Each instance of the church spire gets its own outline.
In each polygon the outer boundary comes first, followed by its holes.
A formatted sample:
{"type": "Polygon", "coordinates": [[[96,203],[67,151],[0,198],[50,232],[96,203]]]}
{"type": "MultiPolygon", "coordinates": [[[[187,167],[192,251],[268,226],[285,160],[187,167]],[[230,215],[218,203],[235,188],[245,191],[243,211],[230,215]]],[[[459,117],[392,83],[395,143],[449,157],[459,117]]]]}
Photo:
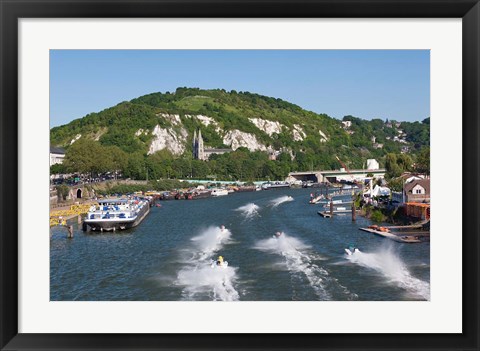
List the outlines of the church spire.
{"type": "Polygon", "coordinates": [[[196,130],[194,130],[193,143],[192,141],[193,158],[196,159],[197,159],[198,155],[198,146],[196,130]]]}
{"type": "Polygon", "coordinates": [[[201,160],[205,160],[204,151],[204,146],[203,139],[201,133],[201,129],[199,129],[198,138],[198,151],[197,158],[201,160]]]}

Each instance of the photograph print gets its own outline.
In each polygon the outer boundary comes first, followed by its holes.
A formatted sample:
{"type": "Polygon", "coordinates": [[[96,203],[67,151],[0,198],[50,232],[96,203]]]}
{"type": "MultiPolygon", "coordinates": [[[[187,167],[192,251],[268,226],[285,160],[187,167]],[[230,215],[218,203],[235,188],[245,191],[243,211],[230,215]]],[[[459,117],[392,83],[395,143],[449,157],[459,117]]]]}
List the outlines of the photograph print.
{"type": "Polygon", "coordinates": [[[50,301],[430,301],[430,50],[50,50],[50,301]]]}

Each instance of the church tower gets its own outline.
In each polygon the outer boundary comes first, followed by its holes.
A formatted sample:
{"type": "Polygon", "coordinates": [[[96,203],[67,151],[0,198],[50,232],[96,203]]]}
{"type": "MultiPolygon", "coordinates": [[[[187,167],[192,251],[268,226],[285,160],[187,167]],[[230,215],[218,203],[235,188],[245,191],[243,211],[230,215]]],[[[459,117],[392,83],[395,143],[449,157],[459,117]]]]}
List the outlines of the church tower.
{"type": "Polygon", "coordinates": [[[201,130],[199,130],[198,139],[198,149],[197,158],[201,160],[205,160],[204,147],[203,139],[201,134],[201,130]]]}
{"type": "Polygon", "coordinates": [[[198,144],[196,130],[194,132],[192,147],[193,153],[193,159],[197,159],[198,157],[198,144]]]}

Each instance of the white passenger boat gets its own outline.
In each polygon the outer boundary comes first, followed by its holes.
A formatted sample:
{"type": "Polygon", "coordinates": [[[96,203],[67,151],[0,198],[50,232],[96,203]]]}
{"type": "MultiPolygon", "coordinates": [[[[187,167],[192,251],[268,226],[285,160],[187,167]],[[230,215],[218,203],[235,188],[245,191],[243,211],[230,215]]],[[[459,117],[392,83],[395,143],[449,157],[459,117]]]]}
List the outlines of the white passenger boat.
{"type": "Polygon", "coordinates": [[[279,188],[288,188],[292,185],[290,183],[277,181],[275,182],[266,182],[261,185],[262,190],[276,189],[279,188]]]}
{"type": "Polygon", "coordinates": [[[108,231],[123,230],[137,226],[146,216],[150,210],[149,200],[140,198],[124,199],[114,198],[116,199],[103,199],[98,201],[98,205],[93,205],[90,209],[84,221],[85,225],[89,226],[91,230],[108,231]]]}

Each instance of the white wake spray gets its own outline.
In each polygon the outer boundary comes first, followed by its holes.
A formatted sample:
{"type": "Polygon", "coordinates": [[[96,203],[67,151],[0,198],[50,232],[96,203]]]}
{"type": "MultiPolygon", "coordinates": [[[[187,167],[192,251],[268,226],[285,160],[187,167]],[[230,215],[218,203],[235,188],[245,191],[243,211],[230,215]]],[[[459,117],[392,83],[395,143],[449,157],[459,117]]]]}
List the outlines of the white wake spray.
{"type": "Polygon", "coordinates": [[[205,229],[201,234],[191,239],[194,245],[193,249],[192,251],[201,255],[210,257],[213,254],[217,252],[226,244],[230,242],[231,238],[231,233],[228,229],[220,227],[210,227],[205,229]]]}
{"type": "Polygon", "coordinates": [[[211,300],[231,301],[235,301],[239,299],[239,295],[234,286],[236,279],[236,269],[229,266],[225,267],[216,267],[212,268],[207,262],[207,264],[190,267],[183,269],[178,273],[177,284],[184,286],[183,295],[186,299],[197,299],[198,296],[202,295],[207,297],[211,300]]]}
{"type": "Polygon", "coordinates": [[[236,280],[236,269],[230,266],[222,267],[212,266],[211,264],[225,244],[230,243],[231,233],[228,229],[220,227],[209,227],[199,235],[191,239],[193,246],[185,251],[190,254],[190,258],[182,269],[178,273],[175,284],[184,287],[182,294],[184,298],[189,300],[206,299],[211,300],[234,301],[239,299],[239,295],[234,287],[236,280]]]}
{"type": "Polygon", "coordinates": [[[253,218],[259,216],[258,210],[259,212],[260,207],[253,203],[247,203],[249,204],[240,207],[234,210],[241,212],[242,215],[248,220],[253,218]]]}
{"type": "Polygon", "coordinates": [[[293,201],[293,197],[291,196],[282,196],[280,197],[279,197],[270,201],[270,204],[273,208],[278,206],[281,204],[288,202],[293,201]]]}
{"type": "Polygon", "coordinates": [[[390,282],[404,289],[408,292],[426,300],[430,300],[430,284],[411,275],[404,263],[398,255],[394,253],[391,248],[385,248],[380,251],[372,253],[365,253],[357,249],[352,255],[345,255],[351,262],[367,268],[372,269],[383,275],[390,282]]]}
{"type": "Polygon", "coordinates": [[[303,273],[312,288],[320,299],[326,300],[330,300],[331,298],[330,294],[325,290],[325,281],[328,276],[328,272],[324,269],[311,262],[313,258],[303,251],[310,248],[310,247],[294,237],[287,236],[285,233],[281,233],[281,235],[277,237],[277,236],[258,242],[255,248],[259,250],[283,256],[285,259],[285,263],[288,271],[292,273],[303,273]]]}

